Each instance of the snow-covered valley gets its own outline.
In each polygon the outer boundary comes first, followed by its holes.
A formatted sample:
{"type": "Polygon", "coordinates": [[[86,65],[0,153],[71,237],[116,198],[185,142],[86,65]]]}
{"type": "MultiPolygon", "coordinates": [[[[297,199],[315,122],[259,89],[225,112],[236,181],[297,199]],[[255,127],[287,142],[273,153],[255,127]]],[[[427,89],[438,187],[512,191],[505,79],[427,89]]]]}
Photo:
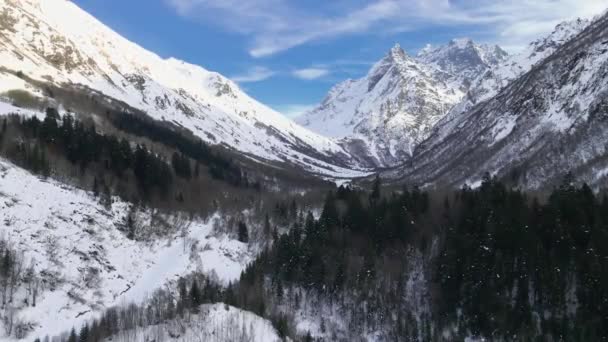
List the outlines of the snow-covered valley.
{"type": "Polygon", "coordinates": [[[337,83],[317,107],[292,120],[250,97],[239,84],[220,74],[174,58],[164,58],[126,39],[69,0],[0,0],[0,341],[73,342],[148,342],[401,341],[604,341],[608,335],[608,261],[608,197],[596,194],[608,185],[608,15],[566,22],[511,56],[496,45],[479,44],[463,37],[410,54],[397,44],[361,78],[337,83]]]}

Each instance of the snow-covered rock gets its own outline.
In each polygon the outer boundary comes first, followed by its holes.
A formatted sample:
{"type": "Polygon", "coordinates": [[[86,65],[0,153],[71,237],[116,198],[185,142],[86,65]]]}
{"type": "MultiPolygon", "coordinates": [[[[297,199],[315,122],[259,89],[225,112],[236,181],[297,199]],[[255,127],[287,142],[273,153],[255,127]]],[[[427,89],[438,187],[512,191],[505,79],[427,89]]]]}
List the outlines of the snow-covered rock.
{"type": "Polygon", "coordinates": [[[478,45],[467,39],[453,40],[448,45],[436,48],[428,47],[422,50],[417,57],[409,56],[398,44],[360,80],[349,80],[334,87],[325,99],[318,107],[296,119],[298,123],[318,133],[341,140],[342,144],[354,155],[364,162],[380,166],[389,166],[398,164],[409,158],[418,144],[427,138],[435,124],[455,105],[461,101],[465,94],[471,81],[479,75],[505,58],[506,53],[498,47],[493,47],[478,45]]]}
{"type": "Polygon", "coordinates": [[[445,72],[446,77],[453,82],[460,83],[461,87],[466,90],[471,82],[484,72],[493,68],[505,60],[509,55],[497,45],[476,44],[470,38],[460,38],[451,40],[447,45],[437,47],[427,46],[418,53],[417,59],[426,64],[431,65],[445,72]]]}
{"type": "Polygon", "coordinates": [[[399,178],[423,184],[460,185],[464,183],[475,184],[485,171],[530,188],[540,188],[555,185],[567,172],[572,171],[578,179],[599,187],[605,187],[605,177],[608,131],[606,117],[608,110],[608,15],[604,15],[590,24],[584,21],[576,21],[560,25],[548,38],[537,41],[517,59],[524,62],[506,64],[492,73],[505,80],[505,84],[488,82],[489,86],[479,102],[471,104],[470,108],[451,113],[439,122],[428,140],[420,145],[413,158],[396,172],[399,178]]]}
{"type": "Polygon", "coordinates": [[[470,109],[476,104],[494,97],[498,92],[520,76],[529,71],[537,64],[555,52],[556,49],[578,34],[588,26],[590,21],[586,19],[578,19],[557,25],[553,32],[546,36],[538,39],[529,44],[524,50],[516,54],[508,56],[500,63],[482,73],[478,74],[478,77],[471,80],[471,84],[466,97],[448,113],[443,121],[447,122],[459,117],[463,113],[470,109]]]}

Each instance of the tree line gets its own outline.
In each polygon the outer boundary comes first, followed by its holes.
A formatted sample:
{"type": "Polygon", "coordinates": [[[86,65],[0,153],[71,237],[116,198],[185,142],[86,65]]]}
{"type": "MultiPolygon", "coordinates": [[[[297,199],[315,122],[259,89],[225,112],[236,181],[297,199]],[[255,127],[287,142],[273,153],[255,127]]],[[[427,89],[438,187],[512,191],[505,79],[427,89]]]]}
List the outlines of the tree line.
{"type": "MultiPolygon", "coordinates": [[[[51,154],[58,154],[79,168],[81,175],[91,169],[92,173],[99,173],[99,166],[119,179],[124,179],[126,174],[133,175],[137,187],[146,198],[152,193],[157,193],[164,197],[168,195],[176,177],[188,182],[199,177],[201,173],[201,164],[205,166],[210,176],[214,179],[230,183],[235,186],[260,188],[259,183],[250,182],[246,172],[242,171],[236,164],[209,149],[202,141],[193,142],[168,128],[154,124],[145,124],[145,119],[139,119],[126,113],[127,118],[121,120],[121,128],[133,126],[129,131],[138,133],[150,127],[150,136],[175,149],[169,161],[161,154],[155,152],[144,144],[132,144],[125,138],[119,138],[112,134],[103,134],[98,132],[94,124],[87,125],[68,114],[62,116],[53,108],[48,108],[44,120],[40,120],[36,117],[23,118],[15,115],[9,117],[10,123],[24,134],[21,139],[15,139],[10,145],[5,142],[8,157],[20,166],[47,177],[52,173],[51,154]]],[[[104,180],[95,178],[93,185],[95,193],[105,188],[104,180]]],[[[7,117],[2,125],[4,133],[7,125],[7,117]]],[[[0,137],[5,137],[3,132],[0,137]]]]}
{"type": "Polygon", "coordinates": [[[170,127],[165,124],[137,115],[125,113],[113,112],[107,112],[107,116],[112,124],[119,129],[139,137],[146,137],[153,141],[158,142],[175,149],[179,152],[173,155],[173,164],[179,166],[175,169],[177,174],[186,178],[190,177],[192,173],[190,159],[195,160],[197,170],[199,163],[208,167],[210,175],[215,179],[225,181],[235,186],[245,186],[250,185],[246,173],[234,162],[220,153],[212,150],[210,146],[204,143],[200,138],[190,137],[179,131],[175,128],[170,127]]]}

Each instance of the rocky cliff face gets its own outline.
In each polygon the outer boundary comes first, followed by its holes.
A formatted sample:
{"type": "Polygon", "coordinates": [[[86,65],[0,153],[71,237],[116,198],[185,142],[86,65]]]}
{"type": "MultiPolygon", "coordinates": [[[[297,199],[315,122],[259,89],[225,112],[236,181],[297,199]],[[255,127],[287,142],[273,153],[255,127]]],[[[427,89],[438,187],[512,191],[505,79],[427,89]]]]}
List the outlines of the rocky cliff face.
{"type": "Polygon", "coordinates": [[[588,25],[582,20],[558,26],[555,32],[547,38],[533,43],[522,59],[525,63],[517,64],[512,62],[488,74],[496,77],[482,78],[478,83],[492,84],[485,93],[480,92],[479,100],[470,102],[468,109],[452,113],[439,122],[428,140],[421,145],[411,160],[397,171],[399,178],[412,182],[457,185],[464,183],[475,184],[486,171],[530,188],[540,188],[552,185],[571,170],[579,179],[598,186],[605,183],[608,167],[606,140],[608,136],[608,14],[588,25]],[[493,82],[493,79],[504,80],[505,86],[500,82],[493,82]],[[499,73],[510,68],[513,73],[499,73]]]}
{"type": "Polygon", "coordinates": [[[349,80],[338,85],[332,89],[322,104],[310,112],[305,114],[296,120],[300,124],[323,135],[339,139],[343,145],[362,161],[375,166],[391,166],[408,159],[417,145],[427,138],[433,126],[454,106],[462,100],[472,80],[505,58],[507,54],[498,47],[480,46],[467,39],[453,40],[448,45],[436,48],[428,47],[415,57],[410,56],[398,45],[391,49],[387,55],[372,68],[364,78],[357,80],[349,80]]]}

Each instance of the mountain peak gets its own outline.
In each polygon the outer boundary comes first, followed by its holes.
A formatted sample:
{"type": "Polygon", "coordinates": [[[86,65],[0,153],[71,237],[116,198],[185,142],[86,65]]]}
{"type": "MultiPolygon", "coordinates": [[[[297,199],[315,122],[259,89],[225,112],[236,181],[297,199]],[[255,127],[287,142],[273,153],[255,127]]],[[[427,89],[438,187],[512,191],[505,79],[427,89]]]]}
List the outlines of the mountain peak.
{"type": "Polygon", "coordinates": [[[474,42],[469,38],[466,37],[462,38],[457,38],[453,39],[449,42],[449,46],[452,47],[456,47],[462,49],[469,47],[474,47],[474,42]]]}
{"type": "Polygon", "coordinates": [[[507,53],[497,46],[493,46],[477,44],[470,38],[458,38],[452,40],[445,45],[434,47],[428,45],[419,52],[416,59],[426,64],[435,66],[436,68],[449,74],[455,77],[460,77],[464,81],[473,79],[480,74],[487,68],[497,65],[507,57],[507,53]]]}
{"type": "Polygon", "coordinates": [[[564,21],[556,26],[552,33],[545,37],[537,40],[531,43],[529,48],[531,49],[533,54],[544,54],[545,50],[551,52],[556,48],[575,36],[586,28],[591,22],[590,20],[578,18],[570,21],[564,21]]]}
{"type": "Polygon", "coordinates": [[[417,55],[417,56],[421,56],[431,52],[432,50],[433,52],[434,46],[431,44],[426,44],[424,48],[420,49],[420,50],[417,55]]]}
{"type": "Polygon", "coordinates": [[[402,60],[408,58],[408,55],[398,42],[390,49],[388,56],[389,57],[394,60],[402,60]]]}

